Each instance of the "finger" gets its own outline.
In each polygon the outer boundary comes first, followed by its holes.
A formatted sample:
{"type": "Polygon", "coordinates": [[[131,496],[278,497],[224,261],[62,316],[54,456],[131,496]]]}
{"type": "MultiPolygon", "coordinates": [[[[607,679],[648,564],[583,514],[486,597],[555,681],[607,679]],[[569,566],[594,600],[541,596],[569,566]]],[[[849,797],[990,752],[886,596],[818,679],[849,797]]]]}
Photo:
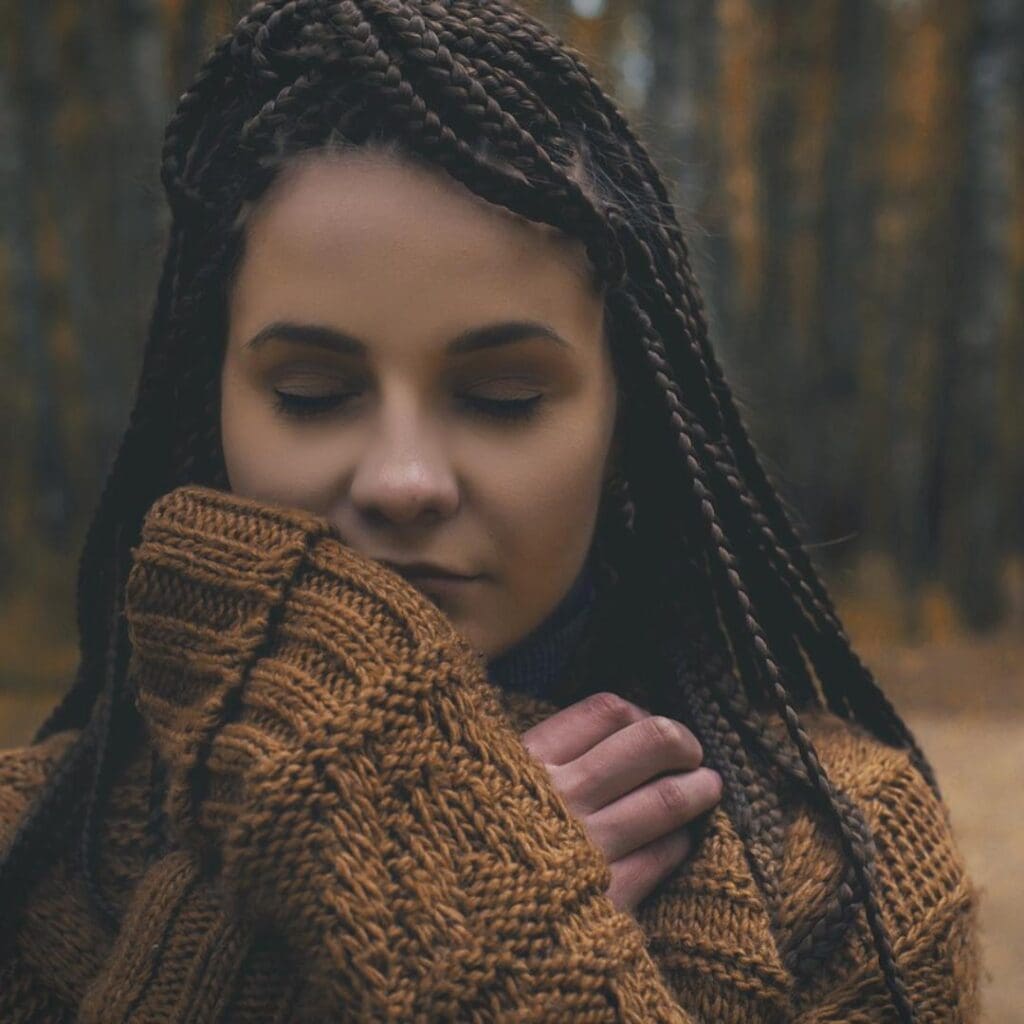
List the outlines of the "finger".
{"type": "Polygon", "coordinates": [[[614,861],[689,823],[716,805],[721,798],[722,784],[720,776],[710,768],[699,768],[691,772],[667,776],[645,785],[586,818],[583,823],[589,835],[600,847],[609,861],[614,861]]]}
{"type": "Polygon", "coordinates": [[[603,691],[589,696],[549,717],[521,735],[521,741],[533,757],[545,765],[556,766],[572,761],[612,734],[631,724],[649,716],[648,712],[617,694],[603,691]]]}
{"type": "Polygon", "coordinates": [[[615,906],[630,913],[634,912],[637,906],[689,856],[693,845],[692,835],[687,827],[660,838],[610,864],[612,877],[607,894],[615,906]]]}
{"type": "Polygon", "coordinates": [[[597,811],[662,774],[691,771],[700,766],[704,754],[699,741],[684,724],[664,716],[648,716],[643,719],[617,731],[568,764],[557,766],[556,784],[573,813],[581,817],[597,811]]]}

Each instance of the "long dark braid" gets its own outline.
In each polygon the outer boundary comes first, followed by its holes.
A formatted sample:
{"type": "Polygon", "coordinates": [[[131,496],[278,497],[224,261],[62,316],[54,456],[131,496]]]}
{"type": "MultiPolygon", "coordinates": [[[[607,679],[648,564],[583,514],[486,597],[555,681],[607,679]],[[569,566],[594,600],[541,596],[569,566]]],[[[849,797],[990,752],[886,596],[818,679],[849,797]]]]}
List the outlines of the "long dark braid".
{"type": "Polygon", "coordinates": [[[740,575],[740,566],[721,524],[707,476],[691,426],[695,418],[683,402],[677,383],[667,374],[668,366],[661,341],[655,337],[650,319],[629,295],[624,298],[636,319],[644,347],[663,392],[691,482],[693,493],[706,527],[713,564],[712,573],[729,581],[718,590],[728,596],[730,605],[723,609],[733,641],[752,646],[760,661],[761,678],[784,721],[813,790],[836,824],[844,852],[855,873],[868,922],[895,1006],[912,1015],[909,998],[898,971],[875,893],[872,844],[862,817],[852,814],[849,802],[841,799],[825,772],[795,710],[792,694],[787,690],[783,673],[770,647],[757,610],[740,575]]]}
{"type": "Polygon", "coordinates": [[[41,848],[54,853],[74,831],[95,903],[109,910],[93,875],[102,800],[119,763],[141,734],[125,678],[128,649],[120,609],[133,544],[146,509],[158,495],[185,481],[227,486],[219,435],[219,371],[226,331],[226,295],[244,245],[244,209],[264,192],[292,154],[325,146],[393,145],[408,156],[437,165],[483,198],[582,240],[605,295],[616,370],[628,398],[624,427],[635,529],[603,611],[624,621],[634,643],[622,644],[623,627],[587,652],[595,679],[613,663],[659,657],[672,678],[663,696],[693,727],[727,783],[725,801],[771,908],[778,906],[777,866],[784,836],[780,788],[791,787],[832,822],[848,866],[821,919],[793,938],[787,962],[797,975],[810,975],[833,954],[863,908],[892,999],[904,1022],[914,1018],[879,911],[870,833],[859,810],[831,784],[799,719],[800,710],[822,704],[908,750],[930,783],[935,779],[913,738],[850,645],[831,600],[761,464],[710,344],[703,303],[667,190],[647,152],[576,52],[538,23],[502,0],[277,0],[257,4],[211,52],[166,128],[160,172],[173,215],[135,406],[83,550],[79,575],[80,668],[72,689],[39,730],[37,741],[68,727],[82,730],[24,821],[0,868],[0,897],[7,905],[27,887],[41,848]],[[660,646],[638,638],[653,622],[662,637],[660,646]],[[782,741],[765,724],[775,714],[786,728],[782,741]]]}
{"type": "MultiPolygon", "coordinates": [[[[675,278],[683,286],[670,301],[681,314],[688,314],[696,328],[686,335],[694,340],[726,428],[725,446],[731,437],[739,459],[730,450],[720,466],[764,539],[776,570],[783,574],[796,594],[806,599],[812,615],[830,628],[824,630],[825,641],[833,643],[836,654],[832,669],[821,681],[831,708],[842,714],[850,713],[849,701],[857,701],[857,712],[863,720],[871,719],[876,729],[910,748],[917,766],[935,791],[939,791],[931,768],[913,737],[850,645],[828,593],[821,583],[776,492],[768,480],[740,418],[720,366],[709,345],[699,288],[686,259],[686,242],[673,215],[655,217],[649,221],[664,243],[658,250],[671,263],[675,278]],[[740,472],[730,471],[730,461],[740,472]]],[[[576,54],[538,25],[526,25],[521,29],[546,48],[553,75],[581,86],[574,98],[587,97],[593,103],[591,110],[609,126],[628,152],[625,159],[609,163],[634,185],[643,189],[661,211],[671,211],[671,204],[663,182],[643,146],[638,143],[621,113],[576,54]]],[[[541,61],[526,62],[512,58],[517,69],[527,75],[541,66],[541,61]]],[[[501,4],[489,3],[480,6],[496,10],[495,18],[503,18],[506,12],[501,4]]],[[[663,282],[657,282],[667,296],[663,282]]]]}
{"type": "MultiPolygon", "coordinates": [[[[626,152],[610,165],[620,171],[627,188],[640,189],[661,213],[672,210],[667,193],[645,150],[638,144],[625,119],[575,55],[537,25],[521,27],[540,46],[551,64],[547,70],[541,60],[526,61],[512,49],[497,50],[487,35],[467,29],[473,22],[450,17],[440,19],[449,31],[442,37],[462,52],[473,53],[477,47],[488,56],[536,83],[539,74],[580,85],[580,90],[553,90],[553,96],[569,96],[574,103],[586,102],[588,111],[607,131],[612,129],[626,152]]],[[[686,243],[673,217],[661,216],[648,220],[663,243],[658,249],[669,261],[675,278],[685,285],[671,298],[664,283],[657,278],[656,262],[644,243],[656,282],[673,313],[687,318],[686,335],[696,347],[704,376],[710,376],[716,390],[725,394],[724,411],[729,420],[729,432],[739,439],[738,449],[745,455],[753,453],[748,440],[733,404],[720,369],[706,341],[707,333],[697,287],[685,259],[680,260],[678,253],[685,253],[686,243]]],[[[760,509],[759,499],[746,490],[740,477],[730,471],[728,480],[741,496],[788,579],[794,583],[797,591],[808,598],[818,615],[842,631],[830,601],[766,478],[755,458],[752,465],[755,491],[763,490],[777,528],[760,509]],[[783,548],[775,534],[777,529],[793,550],[783,548]]],[[[508,24],[507,11],[501,5],[483,4],[472,12],[491,26],[508,24]]],[[[840,697],[835,710],[845,710],[840,697]]],[[[722,461],[719,466],[727,471],[730,463],[722,461]]]]}

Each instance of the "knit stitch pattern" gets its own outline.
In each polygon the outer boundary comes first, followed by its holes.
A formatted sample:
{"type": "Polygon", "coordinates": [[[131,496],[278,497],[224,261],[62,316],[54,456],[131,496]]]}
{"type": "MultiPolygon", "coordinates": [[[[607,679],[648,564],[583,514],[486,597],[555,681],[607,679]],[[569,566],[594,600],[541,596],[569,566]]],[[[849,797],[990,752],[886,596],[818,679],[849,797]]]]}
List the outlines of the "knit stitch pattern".
{"type": "MultiPolygon", "coordinates": [[[[723,810],[715,811],[698,850],[631,915],[618,911],[606,895],[611,869],[518,736],[557,708],[528,694],[503,692],[487,680],[485,666],[438,609],[397,574],[347,548],[324,520],[203,488],[187,486],[160,499],[148,513],[125,596],[133,651],[130,678],[147,736],[115,784],[101,831],[99,881],[120,919],[113,933],[93,917],[72,857],[61,857],[27,900],[11,958],[0,966],[0,1021],[167,1021],[624,1022],[879,1022],[894,1019],[863,919],[824,969],[798,985],[785,966],[787,953],[816,919],[843,866],[837,843],[812,812],[795,808],[789,819],[780,908],[773,916],[755,882],[742,844],[723,810]],[[166,768],[167,845],[158,846],[146,835],[154,756],[166,768]]],[[[876,836],[882,907],[920,1021],[976,1021],[975,897],[951,837],[945,810],[902,751],[885,746],[858,728],[822,713],[808,716],[808,729],[831,776],[863,810],[876,836]]],[[[76,734],[69,730],[32,747],[0,754],[0,845],[7,842],[35,789],[76,734]]]]}

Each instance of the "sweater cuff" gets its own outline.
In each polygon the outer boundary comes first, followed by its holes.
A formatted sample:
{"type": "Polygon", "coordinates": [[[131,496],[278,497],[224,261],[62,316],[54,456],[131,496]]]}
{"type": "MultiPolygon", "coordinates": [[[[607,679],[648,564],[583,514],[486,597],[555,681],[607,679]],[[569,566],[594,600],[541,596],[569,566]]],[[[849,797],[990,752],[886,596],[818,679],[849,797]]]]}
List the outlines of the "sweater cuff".
{"type": "Polygon", "coordinates": [[[137,704],[155,745],[170,768],[167,812],[172,822],[189,832],[195,825],[195,785],[202,774],[214,734],[234,713],[248,669],[258,658],[308,545],[327,530],[327,525],[300,512],[269,507],[233,495],[204,488],[186,486],[158,499],[146,516],[126,588],[126,616],[133,649],[129,675],[137,704]]]}
{"type": "Polygon", "coordinates": [[[298,510],[280,508],[221,491],[187,485],[159,499],[146,514],[126,589],[126,616],[133,648],[129,676],[137,705],[154,744],[168,768],[167,813],[173,832],[201,846],[229,824],[248,774],[261,763],[304,742],[334,696],[330,688],[420,668],[428,676],[439,646],[472,660],[475,656],[442,612],[397,574],[346,546],[328,521],[298,510]],[[297,646],[324,654],[332,667],[309,665],[302,679],[291,670],[281,691],[273,669],[274,657],[283,644],[287,661],[297,646]],[[238,743],[214,744],[226,725],[244,726],[238,743]]]}
{"type": "Polygon", "coordinates": [[[343,546],[328,524],[310,517],[261,509],[244,500],[187,489],[159,502],[147,518],[129,585],[126,613],[132,629],[139,704],[170,771],[170,820],[198,837],[220,859],[220,883],[233,915],[274,926],[302,959],[316,1003],[336,1016],[345,1008],[365,1019],[462,1019],[473,1005],[520,1019],[604,1019],[631,1023],[686,1020],[646,950],[644,933],[608,900],[609,866],[504,718],[481,661],[441,612],[399,576],[343,546]]]}

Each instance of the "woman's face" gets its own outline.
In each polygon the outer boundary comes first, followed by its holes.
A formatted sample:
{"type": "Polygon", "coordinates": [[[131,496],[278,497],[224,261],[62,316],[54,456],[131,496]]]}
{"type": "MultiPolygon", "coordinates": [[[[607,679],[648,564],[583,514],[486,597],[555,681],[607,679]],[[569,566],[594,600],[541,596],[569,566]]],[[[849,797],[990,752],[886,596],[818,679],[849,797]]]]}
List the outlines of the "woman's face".
{"type": "Polygon", "coordinates": [[[491,659],[522,639],[554,609],[581,570],[593,537],[602,485],[608,468],[616,413],[616,381],[602,328],[603,300],[590,283],[582,245],[480,199],[445,174],[386,154],[364,152],[306,157],[292,164],[249,214],[245,252],[230,297],[230,326],[222,378],[222,440],[231,489],[245,496],[311,511],[330,520],[348,545],[370,558],[391,563],[426,562],[472,579],[439,583],[410,576],[410,581],[436,603],[473,647],[491,659]]]}

